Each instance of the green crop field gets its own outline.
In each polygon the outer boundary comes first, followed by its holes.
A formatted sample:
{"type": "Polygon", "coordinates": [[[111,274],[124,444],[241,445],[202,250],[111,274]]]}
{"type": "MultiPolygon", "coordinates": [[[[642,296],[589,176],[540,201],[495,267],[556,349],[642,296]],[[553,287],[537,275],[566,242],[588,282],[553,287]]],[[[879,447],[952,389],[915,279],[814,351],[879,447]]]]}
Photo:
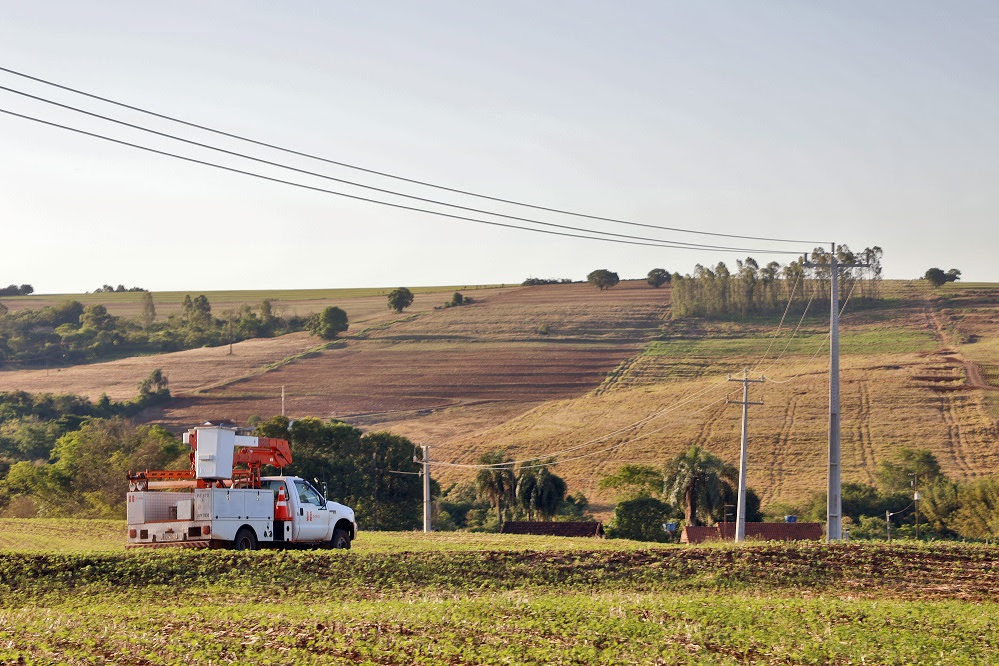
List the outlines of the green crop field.
{"type": "Polygon", "coordinates": [[[993,663],[999,659],[999,548],[993,546],[914,544],[873,545],[767,544],[698,547],[658,546],[619,541],[464,534],[363,533],[352,551],[303,550],[254,552],[162,550],[125,553],[121,546],[123,524],[115,521],[4,521],[0,555],[0,663],[56,664],[331,663],[409,664],[470,663],[622,664],[627,663],[993,663]],[[80,545],[67,538],[44,543],[60,530],[87,533],[80,545]]]}
{"type": "MultiPolygon", "coordinates": [[[[718,358],[731,357],[759,357],[768,349],[772,335],[761,334],[726,337],[685,338],[673,341],[655,341],[644,350],[646,355],[653,356],[718,358]]],[[[841,354],[874,355],[912,353],[933,349],[935,342],[933,334],[927,330],[886,328],[845,331],[840,338],[841,354]]],[[[800,331],[792,339],[789,334],[774,338],[772,357],[782,353],[786,355],[812,355],[828,346],[828,329],[800,331]]]]}

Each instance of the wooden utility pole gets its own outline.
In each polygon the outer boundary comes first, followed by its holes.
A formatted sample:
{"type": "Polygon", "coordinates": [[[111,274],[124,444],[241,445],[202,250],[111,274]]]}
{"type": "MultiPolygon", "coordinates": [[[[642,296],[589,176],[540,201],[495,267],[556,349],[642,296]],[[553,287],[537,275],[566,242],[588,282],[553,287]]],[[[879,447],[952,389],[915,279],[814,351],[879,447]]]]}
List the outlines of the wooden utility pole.
{"type": "Polygon", "coordinates": [[[735,542],[741,542],[745,540],[746,496],[746,484],[748,449],[748,405],[762,405],[762,402],[748,402],[748,387],[750,383],[763,383],[765,378],[754,380],[748,379],[748,369],[744,368],[743,379],[733,379],[729,374],[728,381],[742,382],[743,386],[743,401],[726,400],[727,404],[739,404],[743,406],[742,414],[741,447],[739,470],[735,542]]]}

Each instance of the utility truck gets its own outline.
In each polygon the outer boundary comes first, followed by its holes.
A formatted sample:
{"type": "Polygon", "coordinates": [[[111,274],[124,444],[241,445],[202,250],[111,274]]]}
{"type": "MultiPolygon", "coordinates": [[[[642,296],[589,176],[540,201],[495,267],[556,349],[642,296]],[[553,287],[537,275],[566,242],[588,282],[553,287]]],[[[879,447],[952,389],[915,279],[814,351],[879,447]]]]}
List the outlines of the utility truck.
{"type": "Polygon", "coordinates": [[[189,470],[157,470],[127,473],[129,487],[127,497],[128,548],[153,547],[227,547],[239,550],[253,550],[262,547],[290,547],[299,545],[348,548],[358,532],[352,508],[328,500],[307,480],[294,476],[261,476],[261,468],[266,465],[282,469],[293,462],[287,440],[238,434],[235,428],[206,425],[184,432],[183,441],[191,446],[189,470]]]}

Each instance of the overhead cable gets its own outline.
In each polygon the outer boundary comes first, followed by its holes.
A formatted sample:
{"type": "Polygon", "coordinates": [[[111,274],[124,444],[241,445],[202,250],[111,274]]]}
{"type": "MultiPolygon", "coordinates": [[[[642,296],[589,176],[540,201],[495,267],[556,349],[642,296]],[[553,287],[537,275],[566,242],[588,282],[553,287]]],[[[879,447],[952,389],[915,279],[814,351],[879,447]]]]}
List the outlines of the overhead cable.
{"type": "Polygon", "coordinates": [[[0,89],[12,93],[51,105],[151,134],[240,158],[343,184],[390,195],[432,204],[550,227],[623,238],[661,243],[669,243],[673,246],[681,246],[693,249],[707,249],[727,251],[787,254],[799,254],[792,251],[736,247],[693,243],[610,232],[554,223],[455,204],[368,185],[332,176],[253,156],[156,130],[38,96],[15,89],[0,85],[0,89]]]}
{"type": "Polygon", "coordinates": [[[545,229],[540,229],[458,215],[374,199],[290,181],[161,150],[88,131],[0,108],[1,113],[49,126],[148,152],[268,181],[308,190],[384,206],[442,217],[499,227],[515,229],[551,235],[630,245],[683,249],[692,249],[665,242],[645,242],[585,235],[545,229]]]}
{"type": "Polygon", "coordinates": [[[8,68],[0,66],[0,71],[110,104],[197,129],[267,148],[341,167],[409,183],[472,197],[559,214],[605,222],[699,235],[771,242],[804,243],[825,243],[822,241],[752,236],[703,231],[692,229],[649,224],[549,207],[463,190],[356,165],[288,148],[199,124],[125,103],[8,68]]]}

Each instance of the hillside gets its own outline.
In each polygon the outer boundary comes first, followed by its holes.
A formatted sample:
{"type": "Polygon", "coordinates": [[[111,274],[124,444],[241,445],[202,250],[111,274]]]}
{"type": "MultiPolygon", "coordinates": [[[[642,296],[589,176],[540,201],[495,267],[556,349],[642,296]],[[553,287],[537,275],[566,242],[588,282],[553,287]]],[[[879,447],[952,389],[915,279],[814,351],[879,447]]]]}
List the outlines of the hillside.
{"type": "MultiPolygon", "coordinates": [[[[559,473],[591,499],[600,515],[607,515],[610,498],[595,488],[600,477],[629,462],[660,464],[694,442],[735,463],[741,410],[724,402],[742,389],[725,378],[747,367],[771,380],[753,387],[751,399],[766,402],[750,410],[750,484],[766,502],[796,500],[824,487],[827,419],[827,314],[813,312],[802,322],[790,316],[775,339],[778,317],[732,322],[697,320],[669,321],[669,288],[653,289],[641,281],[627,281],[604,293],[584,284],[466,291],[476,302],[459,308],[436,309],[451,289],[418,296],[414,306],[400,316],[386,309],[382,295],[365,294],[337,302],[351,314],[351,331],[328,345],[303,333],[237,344],[230,357],[227,348],[202,349],[50,371],[1,372],[0,390],[59,391],[127,398],[152,367],[164,368],[176,398],[166,409],[146,412],[146,419],[180,429],[204,419],[266,417],[279,413],[283,386],[288,416],[340,417],[366,429],[389,429],[431,447],[432,459],[471,464],[485,451],[503,448],[515,459],[559,454],[559,473]]],[[[950,285],[935,291],[918,282],[888,283],[888,299],[875,308],[857,310],[848,305],[842,320],[842,415],[844,480],[870,482],[878,464],[902,444],[932,450],[949,476],[965,479],[999,472],[999,390],[999,285],[950,285]]],[[[435,474],[444,482],[468,478],[472,471],[443,467],[435,474]]]]}

